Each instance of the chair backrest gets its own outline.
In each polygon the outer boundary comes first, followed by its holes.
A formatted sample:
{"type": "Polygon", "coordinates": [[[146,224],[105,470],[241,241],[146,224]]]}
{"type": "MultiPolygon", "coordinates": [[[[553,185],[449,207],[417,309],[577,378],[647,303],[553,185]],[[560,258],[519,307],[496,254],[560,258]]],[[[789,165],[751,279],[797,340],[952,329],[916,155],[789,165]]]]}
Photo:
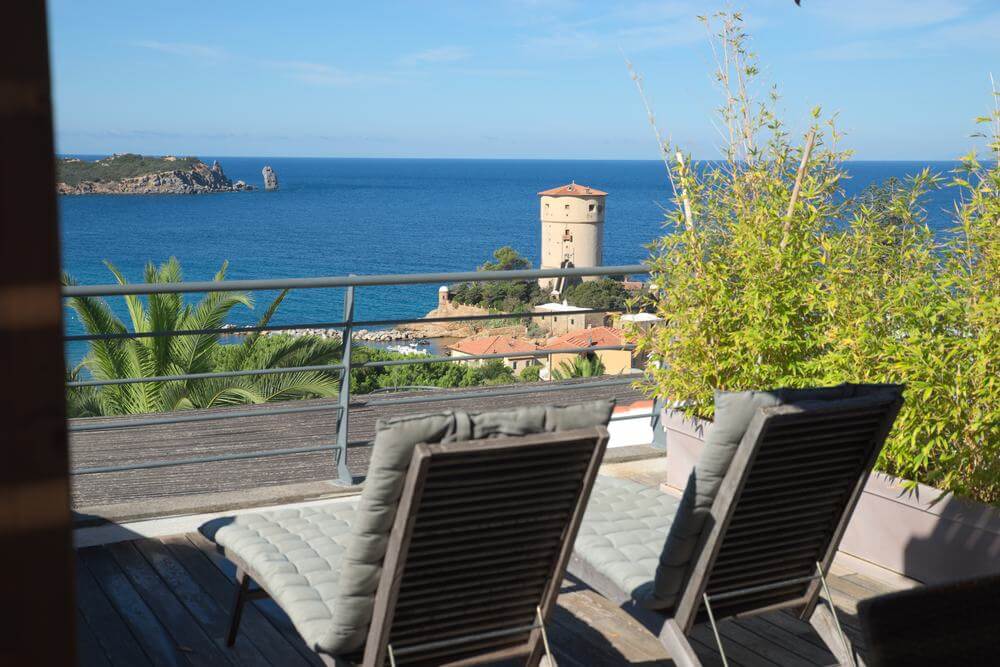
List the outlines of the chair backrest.
{"type": "Polygon", "coordinates": [[[866,645],[866,660],[871,667],[909,667],[915,665],[981,665],[996,664],[1000,649],[1000,574],[976,579],[901,591],[863,600],[858,605],[858,614],[866,645]]]}
{"type": "Polygon", "coordinates": [[[816,577],[818,564],[826,574],[854,508],[902,402],[901,388],[886,386],[846,399],[804,402],[762,409],[752,420],[715,499],[692,573],[676,609],[676,617],[685,629],[705,618],[703,595],[707,593],[715,619],[785,607],[800,607],[803,617],[812,613],[821,584],[816,577]]]}
{"type": "Polygon", "coordinates": [[[558,593],[564,571],[609,436],[602,426],[553,433],[440,444],[421,444],[415,449],[390,537],[364,656],[364,665],[385,665],[390,644],[396,665],[456,663],[471,664],[529,655],[540,650],[537,613],[547,618],[558,593]]]}

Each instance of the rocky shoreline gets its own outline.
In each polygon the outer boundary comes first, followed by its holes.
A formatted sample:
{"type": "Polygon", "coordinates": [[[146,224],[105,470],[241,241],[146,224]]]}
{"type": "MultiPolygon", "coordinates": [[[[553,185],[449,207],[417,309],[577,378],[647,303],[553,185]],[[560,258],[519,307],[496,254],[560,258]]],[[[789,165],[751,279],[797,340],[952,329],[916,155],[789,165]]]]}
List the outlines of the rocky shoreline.
{"type": "MultiPolygon", "coordinates": [[[[378,330],[359,329],[352,333],[352,340],[358,342],[367,342],[384,343],[400,341],[423,341],[428,336],[422,336],[413,331],[405,331],[396,329],[378,330]]],[[[342,333],[340,329],[315,328],[298,328],[294,329],[261,332],[261,335],[287,335],[295,337],[314,336],[325,339],[342,340],[342,333]]],[[[224,326],[228,331],[226,335],[241,336],[249,335],[254,332],[242,330],[240,327],[233,325],[224,326]]]]}
{"type": "MultiPolygon", "coordinates": [[[[160,169],[156,171],[118,178],[87,178],[69,183],[61,180],[57,184],[57,193],[63,195],[110,194],[122,195],[141,194],[202,194],[207,193],[253,191],[256,187],[239,180],[234,182],[225,175],[220,164],[216,160],[211,167],[199,160],[168,157],[155,159],[160,169]],[[162,170],[162,166],[167,166],[172,162],[180,162],[186,166],[190,163],[191,169],[162,170]]],[[[71,158],[60,161],[60,170],[69,170],[94,165],[106,166],[109,172],[119,165],[116,161],[128,160],[135,162],[143,160],[142,156],[118,155],[92,163],[85,163],[79,159],[71,158]]]]}

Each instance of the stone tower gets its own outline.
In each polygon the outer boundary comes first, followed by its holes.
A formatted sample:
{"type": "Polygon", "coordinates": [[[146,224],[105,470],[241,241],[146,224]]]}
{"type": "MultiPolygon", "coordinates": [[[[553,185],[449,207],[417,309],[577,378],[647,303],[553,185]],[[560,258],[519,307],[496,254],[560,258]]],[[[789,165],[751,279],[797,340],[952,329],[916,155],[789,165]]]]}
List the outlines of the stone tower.
{"type": "MultiPolygon", "coordinates": [[[[541,268],[584,267],[602,266],[606,192],[574,183],[540,192],[540,214],[542,231],[541,254],[541,268]]],[[[549,291],[561,291],[563,279],[544,278],[539,280],[540,288],[549,291]]],[[[587,277],[583,280],[591,280],[597,277],[587,277]]]]}

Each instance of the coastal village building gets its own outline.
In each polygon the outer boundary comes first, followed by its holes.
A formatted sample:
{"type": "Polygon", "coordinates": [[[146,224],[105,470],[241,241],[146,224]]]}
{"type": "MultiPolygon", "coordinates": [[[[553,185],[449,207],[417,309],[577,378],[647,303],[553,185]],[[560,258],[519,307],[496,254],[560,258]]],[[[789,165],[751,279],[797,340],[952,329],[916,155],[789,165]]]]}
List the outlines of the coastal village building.
{"type": "MultiPolygon", "coordinates": [[[[539,358],[526,353],[536,352],[540,347],[532,342],[510,336],[500,335],[495,336],[466,338],[448,347],[452,357],[473,356],[491,354],[500,354],[504,355],[501,361],[513,370],[516,375],[528,366],[540,363],[539,358]]],[[[477,366],[487,364],[488,360],[476,360],[458,362],[477,366]]]]}
{"type": "Polygon", "coordinates": [[[623,329],[633,326],[643,331],[647,331],[652,327],[665,321],[660,317],[654,314],[641,312],[639,313],[626,313],[619,316],[617,326],[623,329]]]}
{"type": "MultiPolygon", "coordinates": [[[[606,192],[574,183],[539,192],[541,225],[541,269],[570,267],[600,267],[603,261],[603,244],[606,192]]],[[[560,278],[543,278],[538,281],[542,290],[561,292],[565,280],[560,278]]],[[[584,280],[595,279],[587,276],[584,280]]]]}
{"type": "Polygon", "coordinates": [[[587,313],[587,309],[570,305],[565,301],[546,303],[535,307],[533,311],[537,313],[547,313],[547,315],[533,318],[534,322],[551,336],[559,336],[576,330],[604,325],[605,313],[587,313]]]}
{"type": "MultiPolygon", "coordinates": [[[[576,348],[587,348],[624,345],[626,341],[622,330],[611,327],[601,326],[574,331],[549,339],[546,345],[541,348],[542,351],[576,348]]],[[[565,363],[572,364],[576,357],[595,357],[601,361],[605,369],[605,373],[613,375],[630,373],[633,367],[631,350],[595,350],[570,353],[552,353],[547,356],[546,369],[550,378],[553,369],[558,369],[565,363]]]]}

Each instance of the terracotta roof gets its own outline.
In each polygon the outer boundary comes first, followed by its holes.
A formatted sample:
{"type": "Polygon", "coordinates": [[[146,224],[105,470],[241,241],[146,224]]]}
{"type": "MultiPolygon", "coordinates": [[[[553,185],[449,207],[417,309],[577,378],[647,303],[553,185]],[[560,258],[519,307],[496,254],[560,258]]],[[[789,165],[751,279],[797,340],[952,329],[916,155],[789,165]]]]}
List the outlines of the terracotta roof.
{"type": "Polygon", "coordinates": [[[598,346],[620,345],[624,344],[624,337],[621,329],[610,327],[602,326],[572,331],[560,336],[549,339],[542,350],[553,349],[584,348],[598,346]]]}
{"type": "Polygon", "coordinates": [[[609,193],[573,182],[570,184],[538,192],[538,196],[605,196],[609,193]]]}
{"type": "Polygon", "coordinates": [[[494,354],[512,354],[535,351],[539,347],[531,342],[509,336],[498,335],[481,338],[466,338],[450,346],[449,349],[471,355],[494,354]]]}

